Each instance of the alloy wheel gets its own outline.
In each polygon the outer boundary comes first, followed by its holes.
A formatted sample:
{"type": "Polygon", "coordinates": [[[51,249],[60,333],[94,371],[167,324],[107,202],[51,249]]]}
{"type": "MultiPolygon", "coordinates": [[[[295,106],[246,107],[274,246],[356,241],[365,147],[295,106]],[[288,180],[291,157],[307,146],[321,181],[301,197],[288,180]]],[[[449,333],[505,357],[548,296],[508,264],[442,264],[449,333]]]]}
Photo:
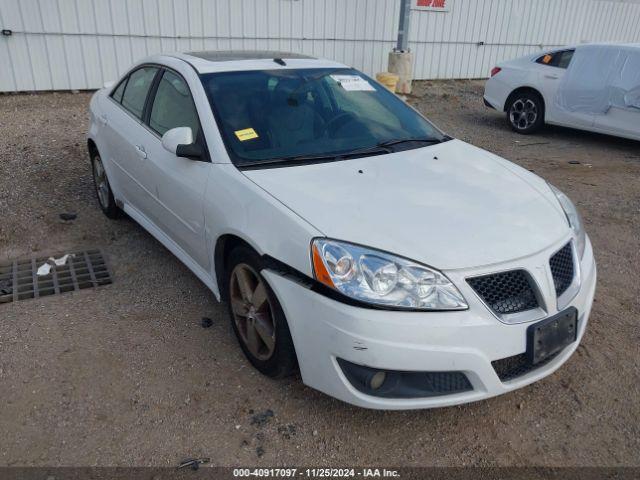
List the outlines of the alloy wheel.
{"type": "Polygon", "coordinates": [[[275,348],[275,324],[272,305],[269,299],[266,285],[254,269],[246,264],[242,263],[237,265],[232,272],[230,277],[229,294],[233,318],[242,341],[252,355],[261,360],[267,360],[273,355],[275,348]]]}
{"type": "Polygon", "coordinates": [[[525,130],[535,124],[538,117],[537,105],[531,99],[525,98],[516,100],[512,105],[509,112],[510,123],[520,130],[525,130]]]}

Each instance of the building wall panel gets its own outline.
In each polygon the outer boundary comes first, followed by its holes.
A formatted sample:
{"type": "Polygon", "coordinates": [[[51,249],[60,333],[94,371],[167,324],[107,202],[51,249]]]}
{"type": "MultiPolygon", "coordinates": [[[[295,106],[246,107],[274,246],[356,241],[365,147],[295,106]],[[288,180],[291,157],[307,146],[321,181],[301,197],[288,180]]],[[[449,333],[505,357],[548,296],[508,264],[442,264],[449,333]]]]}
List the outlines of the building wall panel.
{"type": "MultiPolygon", "coordinates": [[[[395,45],[400,0],[0,0],[0,27],[14,31],[12,35],[0,37],[0,91],[18,91],[96,88],[122,74],[133,61],[155,53],[209,49],[265,49],[295,51],[335,59],[372,74],[386,69],[387,54],[395,45]]],[[[498,61],[562,45],[592,41],[640,42],[640,0],[448,0],[448,12],[412,11],[409,44],[415,58],[414,73],[418,79],[483,78],[498,61]]]]}

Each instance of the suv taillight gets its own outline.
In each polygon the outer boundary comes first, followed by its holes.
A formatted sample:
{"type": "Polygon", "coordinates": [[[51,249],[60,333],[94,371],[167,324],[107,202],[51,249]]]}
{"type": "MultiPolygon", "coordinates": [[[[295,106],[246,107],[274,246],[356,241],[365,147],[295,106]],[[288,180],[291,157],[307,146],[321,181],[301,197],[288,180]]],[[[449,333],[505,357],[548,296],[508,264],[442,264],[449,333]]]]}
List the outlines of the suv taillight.
{"type": "Polygon", "coordinates": [[[491,77],[495,76],[497,74],[501,71],[501,68],[499,67],[494,67],[491,71],[491,77]]]}

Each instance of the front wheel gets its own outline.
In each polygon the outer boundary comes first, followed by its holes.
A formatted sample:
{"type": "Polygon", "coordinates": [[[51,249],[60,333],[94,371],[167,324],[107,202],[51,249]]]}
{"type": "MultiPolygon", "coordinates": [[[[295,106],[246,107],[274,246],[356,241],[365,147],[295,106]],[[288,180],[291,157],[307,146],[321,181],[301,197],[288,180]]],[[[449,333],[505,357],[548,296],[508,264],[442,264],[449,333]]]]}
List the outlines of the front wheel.
{"type": "Polygon", "coordinates": [[[507,108],[507,120],[512,129],[518,133],[525,134],[530,134],[539,130],[544,125],[544,105],[541,98],[534,93],[528,92],[524,92],[513,95],[507,108]]]}
{"type": "Polygon", "coordinates": [[[260,256],[246,247],[238,247],[232,251],[228,262],[226,287],[230,314],[233,328],[244,354],[253,366],[262,373],[273,378],[286,377],[294,372],[297,364],[294,346],[285,316],[275,295],[260,272],[263,267],[260,256]]]}

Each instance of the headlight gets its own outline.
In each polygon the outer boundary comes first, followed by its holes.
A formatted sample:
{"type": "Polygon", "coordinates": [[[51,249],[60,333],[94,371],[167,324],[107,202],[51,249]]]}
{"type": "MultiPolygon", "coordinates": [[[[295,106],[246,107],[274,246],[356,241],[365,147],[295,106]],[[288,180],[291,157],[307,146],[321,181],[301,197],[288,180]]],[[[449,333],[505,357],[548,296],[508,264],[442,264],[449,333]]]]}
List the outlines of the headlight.
{"type": "Polygon", "coordinates": [[[549,183],[549,186],[555,195],[564,211],[571,229],[573,230],[576,241],[577,250],[580,260],[583,256],[586,242],[586,235],[581,217],[572,201],[561,191],[549,183]]]}
{"type": "Polygon", "coordinates": [[[317,238],[312,243],[312,258],[315,278],[320,282],[351,298],[372,304],[390,307],[427,310],[460,310],[468,308],[466,301],[456,287],[441,273],[425,266],[384,252],[340,241],[317,238]]]}

